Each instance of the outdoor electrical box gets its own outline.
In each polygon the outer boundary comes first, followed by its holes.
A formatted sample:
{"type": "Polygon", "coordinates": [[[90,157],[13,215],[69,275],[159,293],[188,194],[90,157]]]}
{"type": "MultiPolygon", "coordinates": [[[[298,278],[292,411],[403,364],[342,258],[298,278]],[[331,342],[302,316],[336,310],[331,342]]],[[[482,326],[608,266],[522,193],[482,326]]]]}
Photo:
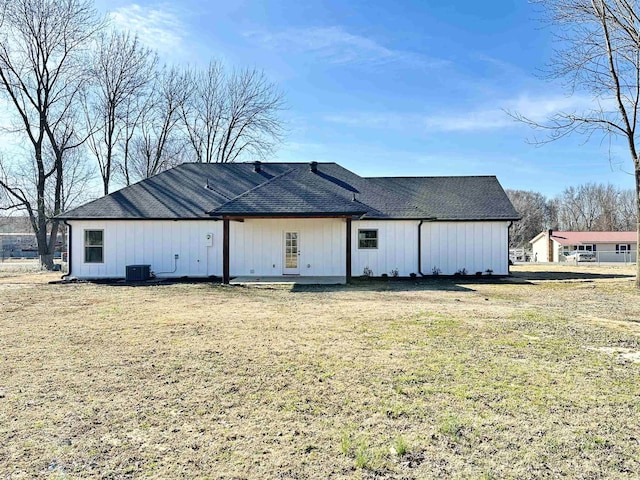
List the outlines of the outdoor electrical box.
{"type": "Polygon", "coordinates": [[[150,278],[150,265],[127,265],[126,268],[126,274],[125,278],[127,282],[134,282],[145,281],[150,278]]]}
{"type": "Polygon", "coordinates": [[[209,247],[213,246],[213,233],[207,233],[205,236],[205,246],[209,247]]]}

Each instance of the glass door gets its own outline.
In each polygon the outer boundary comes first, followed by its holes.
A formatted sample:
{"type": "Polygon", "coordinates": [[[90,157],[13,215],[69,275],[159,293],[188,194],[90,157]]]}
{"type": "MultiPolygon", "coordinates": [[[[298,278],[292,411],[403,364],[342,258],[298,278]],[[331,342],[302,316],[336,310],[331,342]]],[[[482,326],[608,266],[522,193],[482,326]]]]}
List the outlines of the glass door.
{"type": "Polygon", "coordinates": [[[299,274],[299,232],[284,232],[284,263],[283,274],[299,274]]]}

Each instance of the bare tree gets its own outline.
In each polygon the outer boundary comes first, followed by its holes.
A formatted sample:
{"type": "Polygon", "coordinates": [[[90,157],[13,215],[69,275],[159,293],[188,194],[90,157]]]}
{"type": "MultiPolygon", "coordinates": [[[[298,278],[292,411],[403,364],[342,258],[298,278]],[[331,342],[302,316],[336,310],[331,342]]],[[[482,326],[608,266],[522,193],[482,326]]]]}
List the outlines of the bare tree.
{"type": "Polygon", "coordinates": [[[283,97],[274,83],[268,81],[263,72],[253,69],[245,69],[226,74],[221,64],[217,62],[211,62],[205,71],[195,71],[190,74],[194,90],[188,101],[181,110],[182,118],[191,148],[198,162],[211,163],[215,162],[224,163],[253,158],[264,159],[271,155],[275,146],[281,141],[284,129],[282,120],[279,115],[284,108],[283,97]]]}
{"type": "Polygon", "coordinates": [[[205,71],[192,71],[187,74],[191,82],[193,92],[189,99],[181,108],[181,115],[188,138],[189,144],[197,162],[204,163],[211,163],[216,161],[218,148],[223,133],[225,122],[226,98],[224,70],[219,62],[212,61],[205,71]]]}
{"type": "Polygon", "coordinates": [[[559,221],[562,229],[572,231],[623,231],[635,228],[636,221],[633,191],[627,190],[621,190],[612,185],[587,183],[576,187],[568,187],[557,199],[559,221]]]}
{"type": "Polygon", "coordinates": [[[633,230],[638,222],[637,212],[635,206],[636,199],[634,190],[629,189],[621,191],[618,201],[618,207],[619,217],[617,230],[625,231],[629,231],[633,230]]]}
{"type": "Polygon", "coordinates": [[[184,137],[180,129],[180,111],[191,94],[192,86],[184,72],[175,67],[170,68],[164,67],[155,80],[151,93],[151,97],[146,105],[128,142],[128,159],[126,166],[125,176],[129,179],[133,178],[140,179],[147,178],[178,164],[184,161],[184,137]]]}
{"type": "MultiPolygon", "coordinates": [[[[142,120],[148,113],[149,109],[153,102],[152,88],[141,95],[132,96],[127,99],[123,107],[123,123],[118,148],[120,155],[120,161],[117,165],[117,173],[125,185],[129,186],[132,182],[136,163],[135,149],[136,141],[135,137],[138,131],[142,120]],[[132,156],[135,158],[131,161],[132,156]]],[[[154,83],[157,72],[153,71],[154,83]]]]}
{"type": "MultiPolygon", "coordinates": [[[[62,161],[63,169],[63,178],[62,187],[59,196],[60,211],[65,211],[69,210],[98,197],[98,194],[92,186],[96,178],[96,168],[87,160],[85,149],[80,149],[67,150],[64,155],[62,161]]],[[[48,189],[46,193],[46,209],[49,216],[55,215],[54,211],[56,203],[55,190],[48,189]]],[[[49,157],[53,157],[53,153],[49,153],[49,157]]],[[[35,178],[34,174],[31,178],[35,178]]]]}
{"type": "Polygon", "coordinates": [[[598,185],[586,184],[593,188],[596,201],[599,206],[600,214],[594,224],[593,229],[600,231],[614,231],[619,229],[620,221],[620,212],[618,202],[621,194],[620,190],[610,184],[605,185],[603,184],[598,185]]]}
{"type": "Polygon", "coordinates": [[[136,104],[137,97],[142,97],[146,94],[145,90],[153,80],[157,57],[152,51],[140,45],[138,39],[128,33],[113,31],[108,34],[100,35],[92,75],[95,88],[89,92],[89,97],[84,101],[86,119],[91,133],[87,144],[97,161],[102,181],[104,195],[108,194],[114,167],[117,148],[126,139],[130,118],[130,107],[136,104]]]}
{"type": "Polygon", "coordinates": [[[517,211],[522,215],[522,219],[514,223],[510,231],[510,247],[517,247],[528,246],[528,242],[548,226],[550,226],[551,220],[550,216],[551,212],[547,199],[540,193],[531,191],[515,190],[506,190],[507,195],[517,211]]]}
{"type": "Polygon", "coordinates": [[[602,216],[602,210],[598,198],[595,194],[596,186],[592,184],[588,184],[578,187],[568,187],[563,193],[558,202],[560,207],[558,212],[559,220],[564,229],[571,231],[594,231],[597,220],[602,216]]]}
{"type": "MultiPolygon", "coordinates": [[[[566,79],[570,93],[581,91],[589,93],[594,99],[594,108],[583,112],[561,112],[548,119],[547,123],[537,122],[518,114],[513,114],[516,118],[548,133],[543,142],[557,139],[575,133],[589,137],[595,133],[622,138],[627,145],[635,176],[636,213],[640,212],[640,158],[637,146],[636,128],[638,124],[638,109],[640,102],[640,12],[634,0],[535,0],[536,4],[542,8],[548,22],[554,27],[558,47],[550,67],[550,77],[566,79]]],[[[637,263],[636,285],[640,290],[640,262],[637,263]]],[[[640,222],[635,227],[640,236],[640,222]]]]}
{"type": "Polygon", "coordinates": [[[11,200],[5,207],[27,211],[36,236],[41,264],[47,268],[53,268],[53,250],[58,229],[58,220],[50,216],[60,213],[64,178],[63,159],[67,152],[79,146],[83,141],[76,130],[77,119],[75,115],[80,94],[87,81],[87,51],[91,38],[101,26],[91,2],[87,0],[2,0],[3,20],[0,26],[0,91],[8,100],[17,119],[17,125],[13,132],[25,138],[33,152],[17,163],[4,161],[0,167],[0,186],[11,200]],[[34,195],[27,191],[20,182],[20,170],[25,171],[32,161],[36,173],[34,195]],[[47,190],[53,191],[54,202],[49,213],[46,204],[47,190]],[[47,159],[46,148],[52,149],[53,157],[47,159]]]}

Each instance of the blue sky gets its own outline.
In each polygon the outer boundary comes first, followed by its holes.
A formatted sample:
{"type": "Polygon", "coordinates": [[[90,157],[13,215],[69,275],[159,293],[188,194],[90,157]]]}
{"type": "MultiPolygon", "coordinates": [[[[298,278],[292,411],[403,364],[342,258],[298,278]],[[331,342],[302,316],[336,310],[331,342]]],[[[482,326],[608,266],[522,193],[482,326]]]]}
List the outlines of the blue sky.
{"type": "Polygon", "coordinates": [[[360,0],[208,1],[186,0],[168,3],[148,1],[98,0],[97,7],[108,13],[114,24],[136,31],[142,40],[158,50],[163,60],[172,63],[206,64],[213,57],[232,67],[258,67],[284,91],[289,110],[284,113],[288,134],[273,161],[335,161],[362,175],[497,175],[505,188],[536,190],[553,197],[568,186],[589,182],[609,182],[623,188],[633,188],[632,164],[623,145],[596,138],[584,145],[584,138],[574,137],[537,148],[525,142],[534,132],[505,115],[504,110],[514,110],[538,120],[555,111],[587,108],[592,100],[582,95],[566,96],[561,86],[541,79],[539,73],[551,56],[551,33],[539,23],[533,7],[522,0],[462,1],[366,1],[360,0]]]}

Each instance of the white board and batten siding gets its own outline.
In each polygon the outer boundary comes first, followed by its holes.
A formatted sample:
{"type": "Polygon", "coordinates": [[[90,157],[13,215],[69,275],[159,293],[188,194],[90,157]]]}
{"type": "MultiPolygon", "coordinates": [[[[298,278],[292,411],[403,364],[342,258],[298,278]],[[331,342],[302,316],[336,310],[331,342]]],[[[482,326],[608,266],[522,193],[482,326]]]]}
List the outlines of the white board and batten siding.
{"type": "Polygon", "coordinates": [[[365,268],[369,269],[375,277],[385,274],[392,276],[392,271],[397,270],[399,275],[407,277],[412,273],[418,273],[418,252],[417,243],[419,222],[411,220],[394,220],[384,221],[364,220],[352,222],[352,276],[358,276],[363,275],[365,268]],[[378,248],[359,248],[358,231],[363,230],[378,230],[378,248]]]}
{"type": "MultiPolygon", "coordinates": [[[[499,221],[466,222],[423,222],[421,239],[422,271],[423,275],[431,275],[435,267],[444,275],[452,275],[465,268],[468,274],[491,269],[494,275],[508,275],[508,230],[509,222],[499,221]]],[[[352,270],[354,277],[362,274],[367,267],[375,277],[384,274],[391,276],[393,271],[397,269],[399,276],[408,276],[412,273],[418,273],[418,250],[417,246],[419,221],[354,221],[352,237],[352,270]],[[359,249],[358,234],[359,229],[374,229],[378,231],[378,249],[359,249]]]]}
{"type": "Polygon", "coordinates": [[[186,276],[193,277],[222,276],[222,222],[209,220],[199,221],[177,221],[165,220],[125,221],[115,220],[95,221],[68,221],[72,228],[72,275],[81,278],[124,278],[127,265],[149,264],[157,277],[177,277],[186,276]],[[104,244],[103,263],[85,263],[84,234],[85,230],[104,230],[104,244]],[[176,253],[180,258],[175,260],[176,253]]]}
{"type": "Polygon", "coordinates": [[[321,218],[313,219],[246,219],[242,222],[230,222],[230,276],[279,276],[283,274],[285,251],[285,232],[297,232],[299,276],[344,276],[346,260],[346,223],[344,219],[321,218]]]}
{"type": "MultiPolygon", "coordinates": [[[[81,278],[124,278],[127,265],[149,264],[157,277],[193,277],[222,276],[222,222],[210,220],[178,221],[166,220],[124,221],[117,220],[89,221],[74,220],[69,222],[72,226],[72,275],[81,278]],[[85,230],[104,230],[103,263],[85,263],[84,234],[85,230]]],[[[284,274],[285,232],[296,232],[298,241],[298,274],[302,276],[344,276],[346,269],[346,223],[344,219],[321,218],[317,219],[247,219],[243,222],[230,222],[230,276],[278,276],[284,274]]],[[[470,274],[491,269],[495,275],[508,275],[508,222],[423,222],[422,227],[422,273],[429,276],[435,266],[444,275],[452,275],[464,268],[470,274]]],[[[418,272],[418,220],[392,220],[386,221],[364,220],[352,222],[352,276],[361,276],[366,268],[371,270],[374,276],[390,275],[396,270],[401,277],[418,272]],[[378,233],[378,248],[359,249],[358,234],[359,229],[375,229],[378,233]]]]}
{"type": "Polygon", "coordinates": [[[490,269],[494,275],[508,275],[508,230],[509,222],[501,221],[488,221],[478,222],[467,221],[463,222],[425,222],[422,226],[422,272],[426,275],[430,275],[434,269],[439,269],[442,275],[452,275],[463,269],[470,275],[490,269]]]}

